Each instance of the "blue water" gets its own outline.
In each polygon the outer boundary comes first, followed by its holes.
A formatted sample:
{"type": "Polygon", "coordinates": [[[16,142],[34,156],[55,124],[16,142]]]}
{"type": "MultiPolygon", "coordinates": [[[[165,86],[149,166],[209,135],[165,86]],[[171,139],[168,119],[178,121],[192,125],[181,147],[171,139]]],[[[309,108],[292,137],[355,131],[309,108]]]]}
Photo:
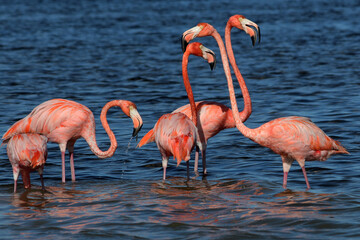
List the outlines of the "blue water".
{"type": "MultiPolygon", "coordinates": [[[[0,206],[0,231],[2,239],[70,239],[274,239],[360,239],[360,136],[360,73],[359,66],[360,60],[359,1],[322,0],[283,1],[279,0],[241,1],[155,1],[135,0],[128,1],[3,1],[0,6],[0,131],[2,135],[14,122],[24,117],[37,105],[52,98],[70,99],[88,106],[94,113],[97,125],[97,137],[100,148],[106,150],[109,146],[109,140],[100,123],[99,117],[103,104],[114,99],[126,99],[135,102],[144,121],[140,137],[150,130],[160,116],[188,103],[181,75],[181,53],[180,37],[183,32],[201,22],[211,23],[222,36],[227,21],[233,14],[241,14],[260,25],[262,37],[260,45],[252,47],[250,37],[233,28],[232,38],[235,55],[250,92],[254,110],[246,125],[253,128],[278,117],[296,115],[308,117],[329,135],[343,144],[352,155],[336,155],[324,162],[308,162],[306,166],[311,189],[307,191],[300,167],[294,163],[288,177],[288,191],[282,189],[282,164],[279,156],[243,137],[237,129],[228,129],[209,140],[207,154],[208,177],[199,176],[186,182],[186,164],[178,166],[171,158],[167,173],[169,179],[162,181],[161,157],[154,142],[136,150],[136,139],[131,140],[132,122],[116,109],[111,109],[108,115],[110,125],[117,137],[119,147],[113,158],[99,159],[93,155],[85,141],[80,139],[75,146],[75,162],[77,182],[71,183],[69,164],[67,160],[67,182],[62,185],[60,152],[57,144],[48,143],[49,155],[44,171],[46,192],[42,192],[39,178],[36,172],[31,175],[33,188],[28,192],[19,184],[17,193],[13,194],[13,178],[5,147],[1,147],[0,206]]],[[[217,53],[218,67],[212,73],[201,58],[190,57],[189,74],[196,100],[214,100],[230,106],[228,92],[219,52],[215,40],[209,37],[196,39],[217,53]]],[[[238,104],[242,108],[241,92],[237,89],[238,104]]]]}

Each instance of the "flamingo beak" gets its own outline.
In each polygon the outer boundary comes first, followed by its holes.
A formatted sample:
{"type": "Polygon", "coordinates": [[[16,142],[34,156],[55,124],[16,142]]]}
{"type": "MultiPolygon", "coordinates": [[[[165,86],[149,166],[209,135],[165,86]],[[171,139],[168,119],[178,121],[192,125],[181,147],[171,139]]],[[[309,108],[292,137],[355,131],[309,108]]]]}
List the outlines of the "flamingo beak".
{"type": "Polygon", "coordinates": [[[202,29],[202,27],[198,26],[196,26],[184,32],[181,38],[181,41],[182,51],[185,52],[187,46],[190,41],[197,37],[197,36],[200,32],[202,29]]]}
{"type": "Polygon", "coordinates": [[[249,35],[250,35],[252,42],[253,47],[258,39],[258,43],[260,43],[261,37],[260,31],[260,27],[255,23],[245,18],[240,18],[239,20],[241,24],[244,31],[249,35]]]}
{"type": "Polygon", "coordinates": [[[200,48],[202,51],[203,55],[202,57],[206,60],[207,60],[210,66],[211,71],[212,70],[215,69],[216,63],[216,58],[215,54],[212,50],[208,48],[203,45],[201,45],[200,48]]]}
{"type": "Polygon", "coordinates": [[[136,108],[131,107],[130,110],[130,117],[133,121],[134,127],[132,136],[137,138],[135,139],[137,140],[138,133],[139,133],[143,125],[143,122],[141,117],[136,108]]]}
{"type": "Polygon", "coordinates": [[[138,134],[140,131],[143,125],[139,125],[139,127],[138,128],[134,128],[133,131],[133,132],[132,136],[135,137],[136,135],[136,142],[138,139],[138,134]]]}
{"type": "Polygon", "coordinates": [[[181,45],[183,53],[186,51],[186,46],[187,48],[188,43],[183,37],[182,35],[181,40],[181,45]]]}
{"type": "Polygon", "coordinates": [[[212,55],[213,59],[214,60],[209,62],[210,68],[212,70],[214,70],[216,66],[216,59],[215,54],[211,51],[207,51],[208,54],[212,55]]]}

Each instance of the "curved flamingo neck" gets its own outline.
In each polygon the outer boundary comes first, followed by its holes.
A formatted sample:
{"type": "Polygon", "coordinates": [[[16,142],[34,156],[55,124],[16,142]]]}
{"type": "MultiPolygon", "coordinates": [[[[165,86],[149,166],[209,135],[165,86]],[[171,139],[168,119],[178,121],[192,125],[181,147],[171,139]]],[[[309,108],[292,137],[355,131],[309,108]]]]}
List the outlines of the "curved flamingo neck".
{"type": "MultiPolygon", "coordinates": [[[[232,111],[235,122],[235,124],[239,131],[245,136],[252,139],[252,134],[251,129],[247,128],[243,123],[240,118],[240,116],[238,108],[234,89],[228,60],[224,44],[222,39],[219,33],[215,30],[210,34],[214,37],[218,44],[223,64],[223,66],[227,81],[228,85],[229,92],[232,111]]],[[[241,89],[243,89],[245,82],[239,82],[241,89]]]]}
{"type": "Polygon", "coordinates": [[[186,51],[183,55],[182,66],[183,79],[185,87],[188,97],[190,104],[191,112],[192,116],[192,120],[196,127],[197,125],[197,115],[196,106],[194,98],[193,93],[189,79],[187,70],[188,60],[190,53],[186,51]]]}
{"type": "Polygon", "coordinates": [[[242,121],[243,122],[244,122],[248,119],[251,114],[252,110],[252,107],[250,95],[247,87],[240,71],[237,65],[234,55],[231,42],[231,33],[232,25],[228,22],[225,29],[225,41],[227,53],[229,60],[239,84],[240,85],[243,96],[244,102],[244,108],[242,112],[240,112],[240,117],[242,121]]]}
{"type": "Polygon", "coordinates": [[[84,136],[85,139],[87,140],[91,150],[94,154],[100,158],[107,158],[113,156],[117,148],[117,142],[115,136],[113,132],[110,128],[106,117],[108,110],[112,107],[118,106],[121,107],[121,100],[115,100],[108,102],[102,109],[102,111],[100,117],[101,122],[104,128],[110,139],[111,143],[111,144],[108,150],[104,151],[100,150],[97,144],[95,136],[95,124],[94,124],[92,133],[90,133],[89,140],[84,136]]]}

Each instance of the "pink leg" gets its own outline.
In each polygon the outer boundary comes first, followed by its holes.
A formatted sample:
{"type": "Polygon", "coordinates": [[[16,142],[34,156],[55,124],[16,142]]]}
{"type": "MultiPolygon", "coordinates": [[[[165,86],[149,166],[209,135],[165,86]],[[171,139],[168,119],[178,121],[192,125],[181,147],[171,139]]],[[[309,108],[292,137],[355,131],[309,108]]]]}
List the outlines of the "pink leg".
{"type": "Polygon", "coordinates": [[[166,167],[163,167],[163,180],[166,180],[166,167]]]}
{"type": "Polygon", "coordinates": [[[70,152],[70,161],[71,173],[72,181],[75,182],[75,174],[74,159],[74,153],[72,152],[70,152]]]}
{"type": "Polygon", "coordinates": [[[14,193],[16,193],[17,189],[17,180],[14,180],[14,193]]]}
{"type": "Polygon", "coordinates": [[[207,174],[206,163],[206,149],[203,149],[202,154],[202,160],[203,170],[203,174],[206,175],[207,174]]]}
{"type": "Polygon", "coordinates": [[[198,169],[199,155],[199,148],[200,147],[196,146],[195,158],[194,165],[194,171],[196,174],[197,176],[198,174],[198,169]]]}
{"type": "Polygon", "coordinates": [[[288,172],[284,172],[283,179],[283,188],[286,189],[287,183],[288,172]]]}
{"type": "Polygon", "coordinates": [[[166,170],[168,162],[168,157],[165,156],[165,158],[163,155],[162,159],[163,173],[163,180],[167,179],[166,178],[166,170]]]}
{"type": "Polygon", "coordinates": [[[303,174],[306,182],[307,188],[308,189],[310,189],[310,187],[307,176],[306,172],[305,167],[302,167],[303,174]]]}
{"type": "Polygon", "coordinates": [[[65,152],[61,152],[62,162],[62,182],[64,183],[66,182],[65,177],[65,152]]]}

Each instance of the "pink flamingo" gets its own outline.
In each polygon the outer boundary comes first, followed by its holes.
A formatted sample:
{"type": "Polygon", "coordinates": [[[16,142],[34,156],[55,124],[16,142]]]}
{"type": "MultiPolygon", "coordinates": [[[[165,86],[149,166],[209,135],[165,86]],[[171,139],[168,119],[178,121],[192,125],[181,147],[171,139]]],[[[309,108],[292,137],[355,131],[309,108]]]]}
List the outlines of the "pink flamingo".
{"type": "MultiPolygon", "coordinates": [[[[207,174],[206,165],[206,151],[208,139],[214,136],[224,129],[236,127],[231,109],[220,103],[212,101],[202,101],[196,103],[199,121],[197,124],[201,141],[203,146],[202,155],[203,173],[207,174]]],[[[254,27],[258,32],[257,34],[251,27],[243,27],[241,28],[235,24],[234,20],[236,16],[233,16],[228,22],[226,27],[227,31],[225,33],[230,38],[230,31],[232,27],[236,27],[250,35],[254,46],[258,37],[260,43],[260,29],[257,24],[249,20],[244,20],[243,24],[254,27]]],[[[250,96],[246,85],[243,90],[244,107],[243,111],[239,112],[241,118],[244,123],[251,115],[252,109],[250,96]]],[[[235,75],[238,81],[244,81],[242,76],[237,66],[231,44],[231,40],[230,42],[226,42],[227,53],[235,73],[235,75]]],[[[184,33],[182,39],[182,49],[185,50],[190,39],[191,31],[189,30],[184,33]]],[[[190,105],[185,105],[175,110],[174,112],[181,112],[190,117],[190,105]]],[[[197,147],[196,151],[194,169],[197,173],[199,153],[197,147]]],[[[220,34],[219,36],[215,29],[211,35],[219,42],[219,38],[222,43],[220,34]]],[[[199,25],[192,30],[196,30],[205,27],[205,25],[200,23],[199,25]]],[[[226,54],[224,49],[221,56],[226,58],[226,54]]]]}
{"type": "Polygon", "coordinates": [[[137,135],[143,125],[141,117],[138,112],[135,104],[129,101],[123,100],[114,100],[109,102],[103,107],[100,118],[103,126],[111,141],[111,145],[107,151],[101,151],[97,144],[95,134],[95,122],[93,114],[90,109],[83,105],[73,101],[62,99],[52,99],[41,104],[33,109],[29,115],[15,123],[2,137],[4,144],[13,136],[20,133],[36,133],[45,135],[50,142],[58,143],[61,151],[62,161],[62,182],[65,182],[65,152],[67,147],[70,154],[70,161],[72,181],[75,181],[75,174],[73,153],[76,140],[82,137],[86,140],[89,145],[92,152],[100,158],[112,157],[117,147],[117,142],[114,134],[110,128],[106,117],[107,111],[112,107],[119,106],[125,114],[132,119],[134,126],[133,136],[137,135]]]}
{"type": "Polygon", "coordinates": [[[37,170],[40,176],[43,191],[45,190],[43,178],[43,170],[47,157],[47,139],[45,136],[37,134],[17,134],[10,138],[7,145],[7,153],[13,170],[14,184],[14,194],[17,189],[17,182],[20,172],[21,174],[25,189],[31,188],[30,177],[30,172],[36,170],[37,170]]]}
{"type": "Polygon", "coordinates": [[[166,180],[166,170],[169,157],[172,156],[177,159],[177,166],[183,160],[187,162],[187,175],[189,179],[189,161],[191,152],[195,145],[202,149],[201,141],[199,139],[198,132],[195,124],[197,121],[197,116],[194,98],[190,84],[187,71],[188,58],[190,54],[202,57],[209,62],[212,69],[215,64],[215,56],[213,52],[199,43],[194,43],[189,45],[183,56],[183,62],[182,67],[184,84],[190,102],[192,121],[185,114],[177,112],[163,115],[157,122],[154,128],[147,133],[139,142],[138,147],[140,147],[150,142],[155,141],[159,149],[162,156],[163,175],[163,179],[166,180]]]}
{"type": "MultiPolygon", "coordinates": [[[[302,169],[308,190],[310,186],[306,173],[305,166],[305,161],[316,161],[314,160],[324,161],[334,154],[348,154],[347,150],[341,146],[340,142],[334,140],[329,137],[308,118],[295,116],[280,118],[270,121],[255,129],[247,128],[243,123],[239,114],[228,61],[223,53],[225,52],[224,45],[221,38],[213,27],[209,24],[205,23],[201,23],[196,27],[185,32],[183,36],[185,41],[189,41],[196,37],[210,36],[214,36],[218,43],[222,54],[223,65],[227,80],[232,110],[236,125],[238,129],[244,136],[261,145],[269,148],[281,156],[282,160],[284,173],[283,178],[283,187],[286,189],[288,173],[292,163],[296,160],[302,169]]],[[[255,31],[248,25],[256,27],[251,22],[241,15],[237,15],[231,19],[231,24],[251,34],[255,31]]],[[[239,82],[242,92],[246,86],[243,79],[239,82]]],[[[226,41],[230,41],[229,35],[225,35],[226,41]]],[[[228,32],[232,28],[226,27],[228,32]]]]}

